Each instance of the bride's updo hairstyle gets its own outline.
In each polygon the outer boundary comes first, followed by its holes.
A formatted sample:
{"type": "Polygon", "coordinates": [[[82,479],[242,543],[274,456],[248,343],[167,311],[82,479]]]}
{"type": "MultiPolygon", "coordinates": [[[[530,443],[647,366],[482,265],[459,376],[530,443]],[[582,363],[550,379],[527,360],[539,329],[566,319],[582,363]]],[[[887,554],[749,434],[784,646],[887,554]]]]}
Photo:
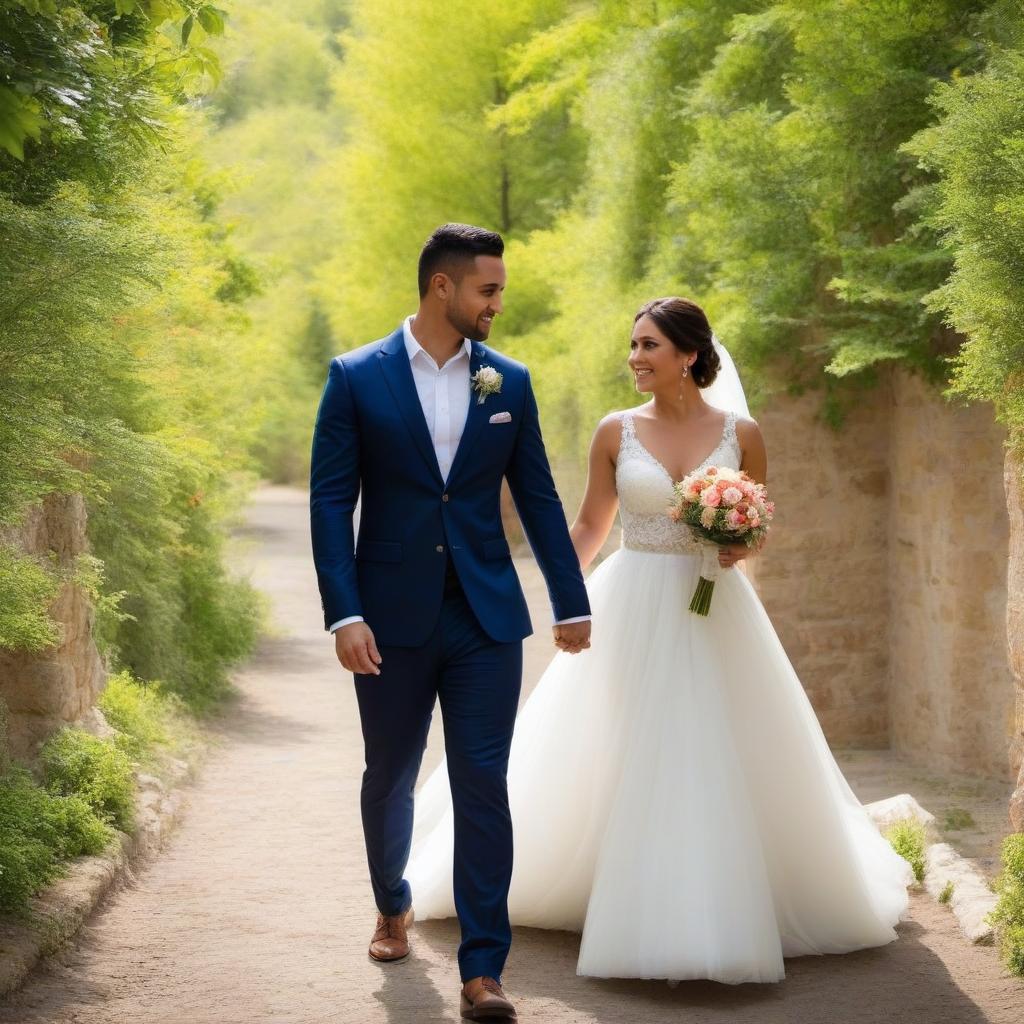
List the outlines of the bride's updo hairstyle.
{"type": "Polygon", "coordinates": [[[699,388],[706,388],[716,379],[721,363],[713,343],[713,331],[704,312],[695,302],[679,297],[666,297],[652,300],[644,304],[636,314],[634,324],[644,316],[648,316],[680,352],[687,354],[697,353],[697,357],[691,368],[692,379],[699,388]]]}

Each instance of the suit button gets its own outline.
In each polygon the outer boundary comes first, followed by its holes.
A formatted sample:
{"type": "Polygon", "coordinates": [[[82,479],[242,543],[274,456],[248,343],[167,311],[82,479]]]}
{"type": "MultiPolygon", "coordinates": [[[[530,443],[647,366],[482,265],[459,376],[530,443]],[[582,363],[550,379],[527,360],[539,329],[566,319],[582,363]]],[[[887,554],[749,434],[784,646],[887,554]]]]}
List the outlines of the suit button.
{"type": "Polygon", "coordinates": [[[444,546],[442,545],[437,545],[436,550],[439,554],[444,552],[444,546]]]}
{"type": "Polygon", "coordinates": [[[449,496],[447,493],[442,495],[442,501],[446,504],[449,500],[449,496]]]}

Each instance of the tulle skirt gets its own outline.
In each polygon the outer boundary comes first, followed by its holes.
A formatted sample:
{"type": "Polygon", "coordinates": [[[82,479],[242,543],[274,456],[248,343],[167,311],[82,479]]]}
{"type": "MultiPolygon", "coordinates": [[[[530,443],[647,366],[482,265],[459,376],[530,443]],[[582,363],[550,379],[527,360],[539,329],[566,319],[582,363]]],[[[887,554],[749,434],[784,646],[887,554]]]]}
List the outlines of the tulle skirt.
{"type": "MultiPolygon", "coordinates": [[[[515,830],[515,866],[508,904],[513,924],[583,932],[577,973],[597,977],[708,979],[729,983],[777,981],[784,977],[783,956],[845,952],[889,943],[906,906],[911,870],[877,831],[838,769],[814,713],[757,595],[741,571],[722,572],[706,619],[687,611],[700,568],[697,557],[621,549],[599,566],[588,581],[594,619],[592,648],[579,655],[557,654],[519,714],[509,768],[509,795],[515,830]]],[[[452,916],[453,823],[445,763],[423,785],[417,804],[413,850],[408,872],[418,919],[452,916]]]]}

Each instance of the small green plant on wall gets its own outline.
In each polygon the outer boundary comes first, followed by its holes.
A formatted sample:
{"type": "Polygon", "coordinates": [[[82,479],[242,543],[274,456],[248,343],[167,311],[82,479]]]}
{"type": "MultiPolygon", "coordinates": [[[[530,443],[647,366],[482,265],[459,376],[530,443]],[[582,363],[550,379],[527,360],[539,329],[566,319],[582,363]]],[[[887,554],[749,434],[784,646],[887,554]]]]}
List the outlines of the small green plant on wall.
{"type": "Polygon", "coordinates": [[[895,823],[885,831],[885,836],[895,851],[910,864],[916,880],[922,883],[925,873],[925,862],[924,857],[926,841],[925,829],[920,823],[911,819],[907,819],[895,823]]]}

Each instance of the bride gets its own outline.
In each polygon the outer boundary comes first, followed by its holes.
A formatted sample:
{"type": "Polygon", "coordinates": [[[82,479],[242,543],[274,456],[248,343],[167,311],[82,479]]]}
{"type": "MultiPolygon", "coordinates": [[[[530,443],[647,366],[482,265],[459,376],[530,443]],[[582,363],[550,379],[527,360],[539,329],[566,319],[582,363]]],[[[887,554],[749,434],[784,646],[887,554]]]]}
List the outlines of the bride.
{"type": "MultiPolygon", "coordinates": [[[[578,656],[557,654],[520,712],[509,765],[509,793],[516,838],[516,860],[509,900],[510,919],[517,925],[582,931],[578,974],[601,977],[714,980],[729,983],[778,981],[784,977],[784,956],[845,952],[889,943],[906,906],[911,870],[879,834],[845,781],[827,745],[811,706],[750,582],[731,566],[754,553],[740,545],[719,551],[721,571],[707,618],[687,611],[700,569],[699,544],[666,514],[674,481],[709,465],[737,467],[764,482],[766,451],[727,353],[716,341],[701,307],[682,298],[649,301],[636,315],[628,359],[639,392],[653,396],[644,406],[605,417],[593,436],[586,493],[571,536],[584,569],[594,560],[620,513],[623,545],[589,576],[594,623],[592,647],[578,656]]],[[[427,781],[418,800],[409,875],[419,919],[453,916],[451,804],[443,763],[427,781]]]]}

